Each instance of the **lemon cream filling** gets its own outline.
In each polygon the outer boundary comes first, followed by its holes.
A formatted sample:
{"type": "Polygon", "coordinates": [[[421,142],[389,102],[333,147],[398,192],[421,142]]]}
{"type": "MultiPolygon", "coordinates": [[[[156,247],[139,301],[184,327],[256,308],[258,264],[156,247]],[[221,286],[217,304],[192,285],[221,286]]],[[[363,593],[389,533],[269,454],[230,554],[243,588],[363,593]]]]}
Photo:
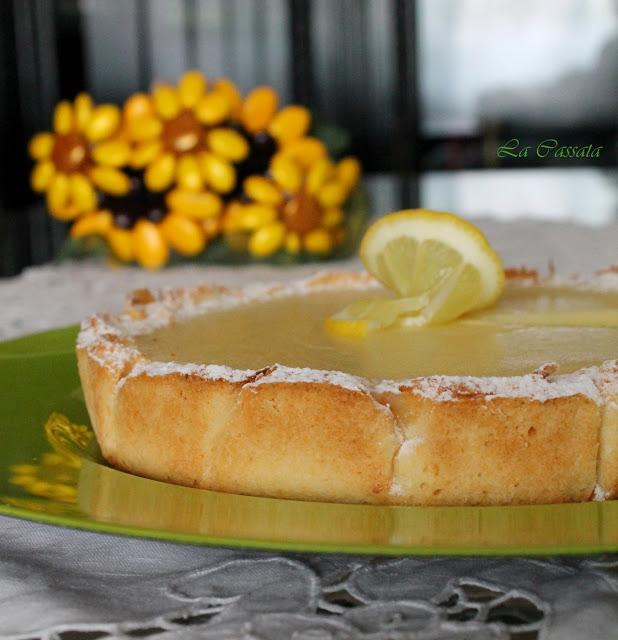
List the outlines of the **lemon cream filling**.
{"type": "Polygon", "coordinates": [[[389,294],[381,288],[338,288],[263,297],[232,305],[213,305],[206,312],[178,319],[173,323],[133,337],[139,350],[152,361],[181,364],[222,365],[239,370],[258,370],[276,363],[289,367],[342,372],[371,380],[400,380],[435,375],[493,377],[526,375],[548,362],[559,362],[559,373],[568,373],[618,357],[618,291],[594,291],[569,287],[507,285],[495,307],[446,324],[420,328],[395,327],[372,333],[361,339],[332,334],[324,328],[324,320],[343,306],[362,298],[389,294]]]}

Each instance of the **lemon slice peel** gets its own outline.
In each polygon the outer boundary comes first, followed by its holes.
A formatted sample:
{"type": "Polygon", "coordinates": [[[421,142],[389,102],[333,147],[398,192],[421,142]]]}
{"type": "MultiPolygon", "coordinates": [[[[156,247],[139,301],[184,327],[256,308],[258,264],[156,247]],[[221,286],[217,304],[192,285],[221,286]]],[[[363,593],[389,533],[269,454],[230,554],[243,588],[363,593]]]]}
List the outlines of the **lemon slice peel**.
{"type": "Polygon", "coordinates": [[[367,269],[378,281],[397,295],[398,305],[388,298],[357,301],[326,320],[325,325],[328,330],[341,335],[363,337],[370,332],[393,326],[420,326],[450,322],[463,314],[491,307],[501,294],[505,279],[502,263],[482,233],[474,226],[453,214],[420,209],[402,211],[387,215],[377,221],[367,230],[360,247],[360,255],[367,269]]]}

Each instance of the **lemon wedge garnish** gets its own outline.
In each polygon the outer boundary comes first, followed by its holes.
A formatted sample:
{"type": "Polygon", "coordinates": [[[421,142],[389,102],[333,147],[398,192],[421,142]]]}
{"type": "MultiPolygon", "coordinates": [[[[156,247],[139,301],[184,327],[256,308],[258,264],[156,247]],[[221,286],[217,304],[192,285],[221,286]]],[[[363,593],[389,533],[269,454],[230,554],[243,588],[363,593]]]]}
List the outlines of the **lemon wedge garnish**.
{"type": "Polygon", "coordinates": [[[399,211],[383,217],[369,227],[361,243],[360,254],[366,268],[379,281],[399,297],[393,298],[382,297],[358,300],[325,321],[326,328],[341,335],[362,337],[369,332],[395,325],[404,326],[420,326],[449,322],[468,312],[483,309],[492,305],[500,295],[504,285],[504,271],[500,259],[477,228],[453,214],[420,209],[399,211]]]}

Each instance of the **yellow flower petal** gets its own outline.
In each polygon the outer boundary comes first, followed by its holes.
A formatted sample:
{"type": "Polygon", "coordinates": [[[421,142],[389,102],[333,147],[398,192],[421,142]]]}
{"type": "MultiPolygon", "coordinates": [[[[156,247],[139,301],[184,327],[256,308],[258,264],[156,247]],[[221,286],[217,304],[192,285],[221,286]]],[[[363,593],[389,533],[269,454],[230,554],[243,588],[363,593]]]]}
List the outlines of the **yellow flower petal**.
{"type": "Polygon", "coordinates": [[[253,133],[264,130],[269,126],[276,112],[278,100],[276,92],[271,87],[265,86],[255,88],[247,97],[243,104],[241,119],[242,123],[247,131],[253,133]]]}
{"type": "Polygon", "coordinates": [[[252,234],[249,240],[248,247],[251,254],[257,257],[265,257],[271,255],[280,249],[283,245],[285,239],[286,231],[285,225],[280,222],[274,222],[260,228],[252,234]]]}
{"type": "Polygon", "coordinates": [[[38,163],[34,168],[31,174],[30,181],[31,187],[35,192],[39,192],[41,193],[47,190],[55,174],[56,170],[54,164],[51,160],[46,160],[38,163]]]}
{"type": "Polygon", "coordinates": [[[97,199],[95,191],[91,183],[83,174],[76,173],[69,176],[69,190],[71,199],[74,205],[78,207],[81,212],[89,212],[94,210],[97,205],[97,199]]]}
{"type": "Polygon", "coordinates": [[[11,465],[9,468],[12,473],[19,474],[28,474],[32,475],[37,473],[37,466],[29,464],[17,464],[15,465],[11,465]]]}
{"type": "Polygon", "coordinates": [[[280,152],[272,157],[269,168],[272,176],[276,183],[285,191],[289,193],[295,193],[300,189],[302,181],[302,173],[296,161],[280,152]]]}
{"type": "Polygon", "coordinates": [[[85,135],[90,142],[98,142],[112,135],[118,127],[120,122],[120,111],[117,106],[110,104],[105,104],[95,108],[89,121],[85,131],[85,135]]]}
{"type": "Polygon", "coordinates": [[[206,237],[200,225],[191,219],[176,213],[169,213],[161,223],[161,230],[165,238],[171,247],[185,255],[194,255],[200,252],[204,249],[206,242],[206,237]]]}
{"type": "Polygon", "coordinates": [[[52,134],[47,132],[43,132],[35,135],[30,141],[28,147],[29,156],[35,160],[41,160],[49,158],[53,150],[55,141],[55,136],[52,134]]]}
{"type": "Polygon", "coordinates": [[[91,119],[93,111],[93,103],[91,97],[86,93],[81,93],[75,98],[74,105],[74,112],[76,128],[80,132],[85,132],[88,125],[91,119]]]}
{"type": "Polygon", "coordinates": [[[42,454],[40,460],[42,465],[53,465],[60,464],[64,462],[64,458],[59,454],[55,452],[46,452],[42,454]]]}
{"type": "Polygon", "coordinates": [[[52,484],[47,495],[47,496],[53,499],[68,502],[72,502],[76,501],[77,495],[77,491],[76,487],[65,484],[60,483],[52,484]]]}
{"type": "Polygon", "coordinates": [[[94,160],[98,163],[106,166],[119,167],[126,165],[131,157],[131,150],[128,144],[121,140],[111,140],[98,145],[92,150],[91,154],[94,160]]]}
{"type": "Polygon", "coordinates": [[[69,133],[73,127],[73,110],[70,102],[65,100],[59,102],[55,108],[53,118],[53,129],[56,134],[63,135],[69,133]]]}
{"type": "Polygon", "coordinates": [[[185,108],[190,109],[194,108],[200,99],[204,95],[207,86],[207,82],[203,75],[198,70],[188,70],[181,78],[178,85],[178,93],[181,105],[185,108]]]}
{"type": "Polygon", "coordinates": [[[226,160],[214,154],[208,153],[203,153],[200,158],[200,162],[202,174],[207,184],[219,193],[227,193],[233,189],[236,183],[236,175],[233,166],[226,160]]]}
{"type": "Polygon", "coordinates": [[[67,210],[70,196],[69,185],[69,180],[67,175],[62,173],[56,173],[53,177],[48,188],[46,200],[49,211],[56,217],[63,219],[70,219],[72,213],[67,210]]]}
{"type": "Polygon", "coordinates": [[[303,246],[308,252],[320,255],[326,255],[332,251],[333,245],[333,240],[329,232],[323,229],[315,229],[306,234],[303,239],[303,246]]]}
{"type": "Polygon", "coordinates": [[[299,234],[292,232],[287,232],[284,243],[284,247],[287,252],[294,254],[300,253],[301,243],[299,234]]]}
{"type": "Polygon", "coordinates": [[[73,220],[79,216],[83,213],[77,205],[71,202],[69,202],[64,205],[55,208],[48,203],[48,208],[51,214],[56,218],[60,220],[67,221],[73,220]]]}
{"type": "Polygon", "coordinates": [[[317,194],[333,171],[334,166],[332,162],[329,158],[325,157],[316,161],[310,169],[307,176],[306,187],[307,192],[313,195],[317,194]]]}
{"type": "Polygon", "coordinates": [[[225,78],[220,78],[214,83],[213,92],[218,93],[225,97],[226,101],[228,104],[228,114],[230,118],[236,121],[240,119],[242,111],[242,97],[236,86],[229,80],[225,78]]]}
{"type": "Polygon", "coordinates": [[[226,96],[220,92],[211,92],[200,99],[195,109],[195,114],[200,122],[208,126],[214,126],[219,124],[225,120],[229,113],[230,109],[230,105],[226,96]]]}
{"type": "Polygon", "coordinates": [[[362,171],[360,162],[356,158],[349,156],[342,159],[336,166],[336,173],[338,180],[345,184],[350,192],[356,185],[362,171]]]}
{"type": "Polygon", "coordinates": [[[268,128],[268,132],[280,142],[289,141],[300,138],[306,134],[310,126],[311,118],[309,110],[303,107],[295,105],[291,105],[284,108],[274,116],[268,128]]]}
{"type": "Polygon", "coordinates": [[[348,190],[344,184],[335,180],[331,180],[322,186],[316,195],[318,201],[324,208],[333,207],[340,207],[348,196],[348,190]]]}
{"type": "Polygon", "coordinates": [[[152,117],[154,114],[154,110],[151,97],[144,93],[136,93],[126,100],[124,104],[123,111],[124,117],[129,120],[134,120],[146,117],[152,117]]]}
{"type": "Polygon", "coordinates": [[[242,212],[238,216],[238,228],[242,230],[251,231],[258,229],[276,221],[277,217],[277,212],[275,208],[266,204],[251,203],[243,206],[242,212]]]}
{"type": "Polygon", "coordinates": [[[249,155],[249,145],[246,139],[239,133],[231,129],[225,128],[217,128],[210,131],[207,135],[207,144],[209,149],[213,152],[233,162],[238,162],[243,160],[249,155]]]}
{"type": "Polygon", "coordinates": [[[70,232],[70,236],[74,238],[83,237],[89,235],[100,235],[104,237],[108,234],[112,227],[113,223],[113,219],[111,214],[108,210],[104,210],[88,215],[82,216],[75,221],[71,227],[70,232]]]}
{"type": "Polygon", "coordinates": [[[89,170],[89,176],[93,183],[103,191],[113,195],[121,196],[127,194],[131,188],[131,183],[129,177],[119,170],[112,167],[96,166],[89,170]]]}
{"type": "Polygon", "coordinates": [[[206,219],[200,221],[203,231],[207,240],[211,239],[219,235],[222,227],[221,222],[221,218],[217,216],[217,217],[206,218],[206,219]]]}
{"type": "Polygon", "coordinates": [[[149,140],[151,141],[141,143],[132,151],[129,163],[132,168],[136,169],[140,169],[154,161],[157,156],[159,156],[162,150],[162,143],[158,140],[149,140]]]}
{"type": "Polygon", "coordinates": [[[154,160],[146,169],[144,176],[145,183],[148,189],[156,192],[165,190],[172,184],[176,167],[176,160],[173,154],[169,153],[165,153],[154,160]]]}
{"type": "Polygon", "coordinates": [[[42,496],[47,496],[53,486],[48,482],[40,480],[37,480],[29,486],[29,492],[32,494],[42,496]]]}
{"type": "Polygon", "coordinates": [[[108,243],[112,251],[121,261],[128,262],[135,258],[135,254],[132,230],[121,229],[112,227],[107,234],[108,243]]]}
{"type": "Polygon", "coordinates": [[[227,233],[239,232],[241,228],[240,220],[246,205],[243,205],[236,201],[232,201],[228,205],[223,216],[222,225],[223,230],[227,233]]]}
{"type": "Polygon", "coordinates": [[[30,475],[19,475],[15,476],[11,476],[9,481],[10,483],[18,486],[22,486],[27,488],[36,481],[35,477],[30,475]]]}
{"type": "Polygon", "coordinates": [[[195,193],[174,189],[167,194],[166,201],[169,210],[178,212],[200,220],[215,217],[221,212],[223,205],[221,198],[216,194],[209,192],[203,192],[195,193]]]}
{"type": "Polygon", "coordinates": [[[150,269],[157,269],[163,266],[169,260],[169,248],[167,243],[159,226],[147,220],[142,219],[137,222],[133,230],[133,237],[135,256],[140,265],[150,269]]]}
{"type": "Polygon", "coordinates": [[[243,190],[248,197],[257,202],[272,205],[279,205],[282,201],[282,196],[277,186],[262,176],[253,175],[245,179],[243,183],[243,190]]]}
{"type": "Polygon", "coordinates": [[[162,133],[163,127],[162,123],[156,118],[153,116],[146,116],[128,121],[128,130],[129,134],[134,141],[139,142],[149,141],[158,137],[162,133]]]}
{"type": "Polygon", "coordinates": [[[179,96],[175,89],[169,85],[165,84],[161,84],[154,88],[152,94],[152,98],[155,111],[160,117],[166,120],[169,120],[175,117],[179,114],[181,107],[179,96]]]}
{"type": "Polygon", "coordinates": [[[197,192],[202,190],[203,186],[203,182],[198,161],[195,156],[189,155],[184,155],[179,158],[177,162],[176,175],[176,181],[180,188],[187,191],[197,192]]]}
{"type": "Polygon", "coordinates": [[[342,223],[344,216],[343,209],[336,207],[332,207],[325,210],[322,216],[321,221],[321,226],[330,229],[334,228],[338,226],[342,223]]]}
{"type": "Polygon", "coordinates": [[[304,137],[293,141],[284,146],[282,151],[286,155],[294,159],[303,169],[308,170],[319,160],[327,157],[327,150],[324,144],[318,139],[310,137],[304,137]]]}

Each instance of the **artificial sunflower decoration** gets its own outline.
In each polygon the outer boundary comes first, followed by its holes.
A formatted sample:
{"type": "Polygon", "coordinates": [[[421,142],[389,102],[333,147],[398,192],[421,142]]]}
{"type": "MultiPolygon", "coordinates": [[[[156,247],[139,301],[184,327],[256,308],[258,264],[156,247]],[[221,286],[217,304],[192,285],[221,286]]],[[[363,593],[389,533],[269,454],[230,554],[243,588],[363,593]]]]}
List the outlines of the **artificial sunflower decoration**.
{"type": "Polygon", "coordinates": [[[322,141],[310,135],[311,113],[300,105],[279,106],[277,93],[270,87],[257,87],[244,98],[232,82],[223,78],[211,83],[198,71],[186,71],[175,86],[158,83],[150,93],[135,93],[119,108],[112,105],[94,106],[88,95],[80,94],[72,104],[64,100],[55,108],[53,133],[37,134],[30,143],[30,153],[37,163],[31,177],[32,189],[46,194],[51,215],[71,222],[70,235],[76,242],[98,237],[118,260],[156,269],[166,264],[174,253],[232,262],[237,254],[263,259],[282,252],[289,256],[329,256],[346,235],[345,205],[358,181],[361,166],[352,157],[335,164],[322,141]]]}
{"type": "Polygon", "coordinates": [[[231,203],[227,208],[223,222],[224,230],[229,234],[244,234],[248,251],[256,257],[266,257],[283,249],[292,254],[297,254],[302,250],[315,255],[329,255],[345,238],[343,205],[356,186],[360,173],[360,165],[354,157],[348,157],[335,164],[327,156],[315,158],[313,163],[306,161],[302,163],[284,149],[272,158],[267,176],[251,175],[243,181],[244,201],[231,203]]]}
{"type": "Polygon", "coordinates": [[[76,240],[95,235],[105,240],[114,256],[122,262],[136,262],[144,267],[154,269],[159,268],[167,263],[173,250],[184,256],[194,256],[203,251],[208,240],[218,234],[217,215],[222,206],[220,199],[216,194],[208,192],[184,192],[176,188],[166,193],[151,192],[145,187],[143,179],[134,172],[130,191],[124,196],[102,195],[98,209],[82,216],[73,223],[69,235],[76,240]]]}
{"type": "Polygon", "coordinates": [[[183,75],[176,88],[166,84],[158,84],[150,94],[135,94],[124,105],[125,134],[135,147],[130,162],[133,169],[144,169],[144,183],[149,190],[155,192],[165,191],[175,184],[182,189],[195,192],[208,188],[218,193],[229,193],[236,186],[236,175],[232,163],[244,160],[249,153],[249,144],[240,133],[224,125],[237,114],[241,98],[234,86],[227,81],[219,81],[209,88],[206,80],[198,71],[189,71],[183,75]]]}
{"type": "Polygon", "coordinates": [[[124,195],[130,190],[130,180],[118,167],[122,166],[128,157],[129,149],[128,144],[112,139],[120,124],[120,109],[110,104],[95,106],[88,94],[83,93],[77,96],[74,102],[62,101],[56,107],[53,118],[53,132],[38,133],[29,143],[29,153],[36,163],[31,175],[31,185],[34,191],[46,194],[47,207],[53,216],[62,220],[72,220],[95,209],[97,205],[96,188],[107,194],[124,195]]]}

